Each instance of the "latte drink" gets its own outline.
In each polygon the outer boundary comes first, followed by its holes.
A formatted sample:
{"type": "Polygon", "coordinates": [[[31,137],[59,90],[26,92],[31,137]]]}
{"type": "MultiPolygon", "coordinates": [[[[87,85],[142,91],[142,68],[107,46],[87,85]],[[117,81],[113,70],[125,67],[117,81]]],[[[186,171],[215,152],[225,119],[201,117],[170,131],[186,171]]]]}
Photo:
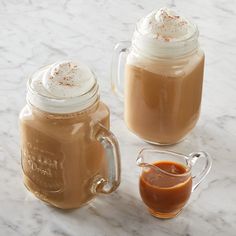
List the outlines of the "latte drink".
{"type": "Polygon", "coordinates": [[[131,131],[144,140],[151,143],[161,145],[167,145],[176,143],[182,140],[195,126],[199,117],[200,112],[204,66],[204,53],[200,48],[198,42],[198,30],[195,24],[166,7],[152,12],[138,22],[132,40],[131,48],[124,41],[117,45],[115,49],[115,57],[118,53],[118,59],[113,58],[113,62],[117,62],[118,70],[113,66],[113,88],[120,97],[119,86],[121,79],[119,78],[122,55],[126,54],[125,71],[124,96],[124,117],[126,125],[131,131]]]}
{"type": "MultiPolygon", "coordinates": [[[[28,86],[27,100],[28,104],[21,110],[20,118],[22,166],[24,175],[24,184],[36,197],[54,206],[65,209],[79,207],[90,201],[103,188],[102,183],[109,182],[109,161],[106,157],[107,153],[106,148],[100,141],[101,137],[107,146],[111,146],[113,141],[115,150],[113,154],[109,157],[111,161],[114,153],[118,170],[119,175],[118,147],[114,137],[106,144],[106,134],[110,135],[109,128],[109,110],[107,106],[99,100],[98,86],[94,75],[87,66],[77,62],[69,62],[65,61],[42,68],[38,71],[29,79],[28,86]]],[[[117,176],[117,180],[109,184],[114,185],[112,192],[119,184],[119,176],[117,176]]]]}
{"type": "MultiPolygon", "coordinates": [[[[126,64],[125,87],[125,121],[130,130],[137,134],[146,141],[163,144],[172,144],[177,142],[187,135],[194,127],[199,117],[200,111],[202,88],[204,62],[204,58],[202,54],[196,56],[197,62],[194,67],[190,65],[187,72],[181,75],[172,75],[169,70],[155,73],[156,67],[147,69],[147,68],[138,67],[131,64],[126,64]]],[[[162,67],[169,67],[168,62],[163,62],[162,67]]]]}

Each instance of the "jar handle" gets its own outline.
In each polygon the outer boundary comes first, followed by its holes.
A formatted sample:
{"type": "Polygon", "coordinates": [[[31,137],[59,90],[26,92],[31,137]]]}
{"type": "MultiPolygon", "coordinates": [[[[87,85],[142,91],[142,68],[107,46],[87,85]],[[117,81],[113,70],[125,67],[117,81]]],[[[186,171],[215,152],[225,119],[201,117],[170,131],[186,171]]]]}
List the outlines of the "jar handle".
{"type": "Polygon", "coordinates": [[[195,189],[196,189],[206,176],[209,172],[211,168],[212,164],[212,161],[210,155],[205,152],[201,151],[199,152],[194,152],[190,154],[189,155],[189,160],[191,167],[195,167],[194,166],[199,159],[204,159],[204,165],[201,171],[196,175],[192,177],[193,181],[192,193],[195,189]]]}
{"type": "Polygon", "coordinates": [[[106,161],[108,164],[108,177],[106,178],[99,176],[94,180],[94,183],[92,187],[92,192],[97,193],[101,193],[108,194],[116,190],[118,187],[120,183],[121,169],[120,158],[120,154],[118,142],[113,133],[106,129],[103,125],[99,124],[99,130],[97,134],[96,135],[96,139],[100,142],[103,147],[105,151],[105,155],[106,161]]]}
{"type": "Polygon", "coordinates": [[[131,43],[130,41],[121,41],[123,42],[119,42],[115,47],[113,53],[111,69],[111,80],[112,89],[117,96],[122,102],[124,99],[124,95],[123,88],[124,78],[122,78],[122,75],[124,75],[124,68],[127,57],[131,43]]]}

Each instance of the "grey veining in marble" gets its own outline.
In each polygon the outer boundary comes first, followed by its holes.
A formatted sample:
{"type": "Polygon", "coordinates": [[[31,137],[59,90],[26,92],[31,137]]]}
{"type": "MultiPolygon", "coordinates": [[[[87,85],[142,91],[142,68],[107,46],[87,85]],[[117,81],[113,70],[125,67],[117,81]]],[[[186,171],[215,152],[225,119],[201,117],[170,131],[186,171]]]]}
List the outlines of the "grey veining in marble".
{"type": "Polygon", "coordinates": [[[0,236],[13,235],[21,236],[36,235],[43,236],[47,235],[94,236],[158,235],[162,236],[173,235],[196,236],[203,235],[236,235],[236,75],[236,0],[230,0],[154,1],[136,0],[68,0],[64,1],[48,0],[34,1],[0,0],[0,127],[0,236]],[[113,47],[118,41],[130,39],[133,31],[135,22],[154,8],[158,8],[164,5],[175,6],[194,20],[198,24],[201,34],[200,38],[202,46],[206,54],[206,63],[204,89],[201,118],[191,135],[181,143],[168,149],[186,153],[199,150],[205,150],[211,154],[214,162],[211,172],[206,180],[196,191],[192,196],[189,204],[179,216],[171,220],[158,220],[149,215],[140,199],[138,191],[138,182],[139,170],[136,166],[135,161],[137,154],[141,148],[149,146],[127,130],[122,118],[123,112],[122,103],[117,100],[110,90],[110,64],[113,47]],[[32,196],[23,186],[20,159],[18,125],[18,113],[25,103],[25,88],[27,76],[41,66],[59,59],[68,57],[76,57],[93,66],[94,70],[97,74],[102,92],[102,100],[108,104],[111,110],[111,128],[119,140],[122,157],[122,182],[120,188],[114,193],[108,196],[100,196],[91,204],[78,210],[70,211],[61,211],[47,206],[32,196]]]}

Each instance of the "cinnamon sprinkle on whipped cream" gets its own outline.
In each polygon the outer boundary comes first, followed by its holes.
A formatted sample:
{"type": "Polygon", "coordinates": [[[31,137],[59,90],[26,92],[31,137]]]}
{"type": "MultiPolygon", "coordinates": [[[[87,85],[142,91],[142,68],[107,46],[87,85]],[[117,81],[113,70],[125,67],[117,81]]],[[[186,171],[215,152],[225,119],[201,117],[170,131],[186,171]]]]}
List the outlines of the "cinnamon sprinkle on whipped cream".
{"type": "Polygon", "coordinates": [[[192,23],[191,23],[185,18],[179,15],[174,11],[170,9],[166,8],[160,8],[162,9],[152,11],[152,12],[145,17],[141,19],[138,25],[139,26],[139,30],[141,34],[151,38],[167,42],[172,41],[178,41],[186,38],[193,34],[195,30],[195,29],[192,23]]]}
{"type": "Polygon", "coordinates": [[[32,82],[32,87],[39,93],[52,98],[66,98],[79,96],[85,93],[91,89],[95,83],[95,79],[93,74],[89,68],[85,65],[77,61],[64,61],[55,63],[44,68],[34,75],[32,82]]]}

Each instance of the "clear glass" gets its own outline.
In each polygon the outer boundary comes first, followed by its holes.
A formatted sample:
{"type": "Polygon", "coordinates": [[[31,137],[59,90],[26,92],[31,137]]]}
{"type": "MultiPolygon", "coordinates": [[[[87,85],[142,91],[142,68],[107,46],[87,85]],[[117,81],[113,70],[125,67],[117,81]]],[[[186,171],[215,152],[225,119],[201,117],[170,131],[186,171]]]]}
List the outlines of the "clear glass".
{"type": "Polygon", "coordinates": [[[29,104],[24,107],[20,114],[20,123],[21,145],[22,167],[24,175],[24,184],[36,197],[56,207],[64,209],[77,208],[87,203],[91,200],[99,193],[109,193],[115,190],[120,184],[120,155],[117,141],[113,134],[109,131],[109,110],[106,105],[97,100],[93,105],[82,111],[76,113],[64,114],[56,114],[44,112],[29,104]]]}
{"type": "Polygon", "coordinates": [[[130,47],[131,42],[121,42],[116,46],[113,59],[112,68],[112,88],[121,100],[124,100],[124,117],[126,125],[131,131],[144,140],[153,144],[164,145],[168,145],[176,143],[182,140],[195,126],[198,120],[200,113],[204,67],[204,52],[198,47],[191,51],[179,57],[155,57],[144,54],[133,45],[130,47]],[[124,80],[124,91],[121,85],[124,80]]]}
{"type": "Polygon", "coordinates": [[[137,160],[137,164],[141,169],[139,185],[141,198],[148,208],[149,212],[154,216],[160,218],[172,218],[179,214],[187,202],[191,194],[199,185],[209,172],[212,164],[210,156],[205,152],[196,152],[192,153],[187,156],[186,155],[169,151],[161,151],[153,149],[143,149],[139,154],[137,160]]]}

